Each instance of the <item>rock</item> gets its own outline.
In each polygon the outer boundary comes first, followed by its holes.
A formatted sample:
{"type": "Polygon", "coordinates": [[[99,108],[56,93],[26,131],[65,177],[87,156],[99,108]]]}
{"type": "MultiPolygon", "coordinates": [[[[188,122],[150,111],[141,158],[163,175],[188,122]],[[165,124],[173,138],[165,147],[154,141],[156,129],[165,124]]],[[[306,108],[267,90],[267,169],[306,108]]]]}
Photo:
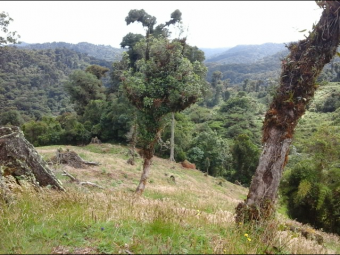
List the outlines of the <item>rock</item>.
{"type": "Polygon", "coordinates": [[[0,129],[0,193],[3,197],[9,190],[13,190],[12,180],[15,180],[16,184],[20,186],[23,180],[36,188],[49,185],[51,187],[58,190],[64,190],[60,181],[55,176],[46,163],[38,153],[32,144],[26,140],[23,133],[19,127],[13,126],[6,127],[2,126],[0,129]],[[11,183],[11,185],[7,184],[11,183]]]}

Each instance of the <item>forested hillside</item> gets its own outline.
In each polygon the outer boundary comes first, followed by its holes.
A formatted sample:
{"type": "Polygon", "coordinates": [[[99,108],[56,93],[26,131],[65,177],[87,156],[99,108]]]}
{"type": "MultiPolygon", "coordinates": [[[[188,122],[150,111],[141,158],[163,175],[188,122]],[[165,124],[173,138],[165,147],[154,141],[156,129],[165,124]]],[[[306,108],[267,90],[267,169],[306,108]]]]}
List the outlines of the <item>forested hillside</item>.
{"type": "Polygon", "coordinates": [[[205,54],[206,62],[211,58],[213,58],[217,56],[230,49],[232,47],[227,47],[223,48],[200,48],[204,53],[205,54]]]}
{"type": "Polygon", "coordinates": [[[111,62],[99,59],[65,48],[61,48],[38,50],[32,50],[13,47],[1,47],[0,52],[1,56],[0,61],[0,84],[1,98],[0,102],[1,112],[4,113],[13,110],[18,110],[23,120],[19,120],[19,123],[33,119],[40,119],[45,115],[57,115],[64,111],[70,111],[72,110],[68,100],[68,96],[63,88],[63,84],[73,70],[78,69],[84,70],[87,66],[96,64],[110,68],[111,62]]]}
{"type": "Polygon", "coordinates": [[[96,45],[85,42],[77,43],[79,44],[74,44],[63,42],[51,42],[53,43],[31,44],[24,43],[22,44],[18,44],[18,47],[28,49],[34,49],[38,50],[45,49],[49,49],[64,48],[76,51],[77,52],[83,53],[96,58],[112,62],[120,59],[121,55],[124,50],[120,48],[114,48],[108,45],[96,45]]]}
{"type": "Polygon", "coordinates": [[[260,45],[238,45],[214,57],[207,59],[206,62],[212,62],[222,64],[230,64],[237,63],[235,64],[244,63],[254,63],[259,60],[265,57],[276,54],[278,52],[285,50],[285,46],[282,42],[282,44],[268,43],[260,45]]]}
{"type": "MultiPolygon", "coordinates": [[[[286,57],[289,52],[287,48],[282,44],[270,44],[257,45],[243,45],[232,48],[223,53],[220,54],[214,58],[207,59],[205,63],[208,67],[207,80],[211,81],[213,73],[219,70],[222,74],[222,80],[227,80],[231,84],[239,84],[246,80],[260,80],[270,86],[271,82],[277,80],[281,71],[281,60],[286,57]],[[218,59],[225,59],[225,61],[221,61],[218,59]]],[[[339,56],[335,56],[331,62],[325,66],[322,74],[320,75],[319,80],[335,81],[339,80],[338,74],[340,65],[339,64],[340,59],[339,56]]]]}
{"type": "Polygon", "coordinates": [[[255,80],[264,80],[262,81],[270,80],[274,80],[278,78],[280,73],[281,63],[280,59],[287,55],[288,50],[284,50],[276,53],[272,55],[267,56],[258,60],[253,63],[248,62],[244,63],[236,63],[222,64],[214,62],[207,62],[208,72],[207,77],[208,81],[212,76],[215,71],[220,71],[223,75],[223,79],[228,79],[231,84],[239,84],[248,79],[255,80]]]}

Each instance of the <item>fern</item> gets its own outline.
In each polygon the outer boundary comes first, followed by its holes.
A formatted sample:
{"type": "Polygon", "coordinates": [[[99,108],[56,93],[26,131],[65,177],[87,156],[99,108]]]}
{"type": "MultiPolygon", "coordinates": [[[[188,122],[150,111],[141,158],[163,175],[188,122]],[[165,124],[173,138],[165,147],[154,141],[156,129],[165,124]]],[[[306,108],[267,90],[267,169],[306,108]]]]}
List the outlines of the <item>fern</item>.
{"type": "Polygon", "coordinates": [[[307,180],[302,180],[299,185],[298,189],[297,194],[294,200],[295,204],[298,204],[301,200],[305,198],[310,191],[312,186],[312,184],[307,180]]]}
{"type": "Polygon", "coordinates": [[[318,189],[319,193],[318,191],[317,205],[316,209],[319,210],[321,209],[325,201],[326,197],[330,194],[331,194],[331,189],[330,189],[325,185],[321,183],[318,184],[318,189]]]}

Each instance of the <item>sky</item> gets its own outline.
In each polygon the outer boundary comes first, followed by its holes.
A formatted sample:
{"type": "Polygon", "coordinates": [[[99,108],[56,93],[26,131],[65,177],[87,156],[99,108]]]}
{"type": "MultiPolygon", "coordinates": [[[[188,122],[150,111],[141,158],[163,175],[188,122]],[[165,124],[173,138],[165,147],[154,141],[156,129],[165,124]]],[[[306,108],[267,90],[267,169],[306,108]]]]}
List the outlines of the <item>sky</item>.
{"type": "MultiPolygon", "coordinates": [[[[126,26],[125,18],[131,9],[143,9],[149,14],[157,18],[157,24],[164,23],[169,20],[172,12],[178,9],[182,12],[183,26],[184,30],[183,35],[187,37],[187,41],[190,45],[202,48],[218,48],[233,47],[237,45],[250,45],[268,43],[286,43],[303,39],[312,28],[313,23],[317,23],[321,15],[322,11],[314,1],[1,1],[0,12],[6,11],[13,20],[8,27],[10,31],[17,31],[21,36],[20,41],[28,43],[62,42],[73,43],[85,42],[101,45],[109,45],[119,49],[123,37],[130,32],[145,35],[145,31],[141,24],[136,22],[126,26]]],[[[179,36],[177,32],[173,32],[173,37],[179,36]]]]}

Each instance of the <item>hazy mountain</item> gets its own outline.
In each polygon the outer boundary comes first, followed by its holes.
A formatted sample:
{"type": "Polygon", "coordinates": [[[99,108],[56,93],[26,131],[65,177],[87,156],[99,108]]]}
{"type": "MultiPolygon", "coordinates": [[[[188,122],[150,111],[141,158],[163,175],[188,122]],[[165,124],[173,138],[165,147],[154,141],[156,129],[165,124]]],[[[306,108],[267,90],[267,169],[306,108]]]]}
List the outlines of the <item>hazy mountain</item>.
{"type": "Polygon", "coordinates": [[[275,79],[279,76],[281,68],[281,59],[288,55],[289,52],[287,48],[284,49],[273,54],[267,55],[255,61],[246,61],[247,51],[239,52],[238,57],[244,59],[244,62],[234,62],[230,61],[226,63],[214,62],[206,61],[206,65],[208,68],[207,81],[211,81],[213,72],[218,71],[222,72],[223,76],[222,80],[229,79],[231,84],[236,84],[240,83],[246,79],[262,80],[271,79],[275,79]]]}
{"type": "Polygon", "coordinates": [[[100,59],[112,62],[115,61],[120,60],[122,52],[125,50],[120,48],[115,48],[111,46],[107,45],[97,45],[85,42],[77,43],[79,44],[74,44],[62,42],[51,42],[53,43],[32,44],[22,43],[16,46],[20,48],[31,49],[37,49],[35,50],[47,49],[66,48],[72,50],[82,53],[88,54],[90,56],[100,59]]]}
{"type": "Polygon", "coordinates": [[[216,57],[217,56],[223,53],[232,47],[225,47],[223,48],[200,48],[200,50],[202,50],[205,54],[205,56],[206,60],[210,58],[216,57]]]}
{"type": "Polygon", "coordinates": [[[266,43],[261,45],[238,45],[214,57],[207,58],[206,62],[223,64],[248,63],[246,64],[253,63],[267,56],[269,56],[284,50],[287,49],[283,43],[277,44],[279,43],[266,43]]]}

